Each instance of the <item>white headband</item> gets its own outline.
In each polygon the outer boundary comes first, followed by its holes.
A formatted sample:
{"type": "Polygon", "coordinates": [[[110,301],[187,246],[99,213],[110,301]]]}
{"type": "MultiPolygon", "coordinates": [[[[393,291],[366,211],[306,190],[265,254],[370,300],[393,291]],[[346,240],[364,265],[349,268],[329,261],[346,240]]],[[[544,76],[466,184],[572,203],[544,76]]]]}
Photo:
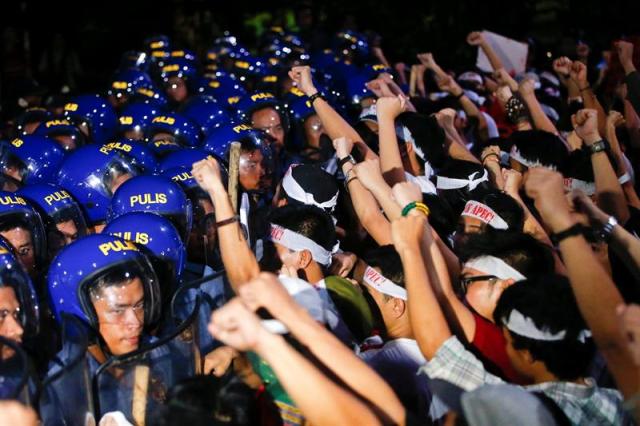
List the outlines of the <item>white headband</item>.
{"type": "Polygon", "coordinates": [[[510,152],[510,157],[520,163],[529,168],[538,167],[543,167],[552,170],[556,170],[556,166],[542,164],[540,161],[532,161],[525,159],[515,145],[513,145],[510,152]]]}
{"type": "Polygon", "coordinates": [[[513,279],[516,281],[521,281],[526,280],[525,276],[502,260],[493,256],[481,256],[472,259],[465,263],[463,267],[475,269],[487,274],[493,275],[502,280],[513,279]]]}
{"type": "Polygon", "coordinates": [[[489,225],[495,229],[505,230],[509,228],[507,222],[502,218],[492,209],[488,206],[477,201],[469,200],[466,204],[464,209],[461,215],[475,218],[489,225]]]}
{"type": "Polygon", "coordinates": [[[406,181],[417,184],[419,186],[422,193],[431,194],[437,194],[436,188],[432,181],[425,176],[414,176],[406,172],[405,173],[406,181]]]}
{"type": "Polygon", "coordinates": [[[595,183],[573,178],[564,178],[564,188],[569,191],[576,189],[578,189],[585,193],[588,197],[596,193],[595,183]]]}
{"type": "Polygon", "coordinates": [[[468,187],[470,192],[473,190],[481,183],[489,180],[488,175],[488,171],[484,168],[484,172],[480,178],[474,179],[479,172],[474,172],[466,179],[449,178],[447,177],[437,176],[436,185],[437,189],[447,190],[454,189],[458,189],[468,187]]]}
{"type": "Polygon", "coordinates": [[[339,193],[339,190],[330,200],[320,203],[315,200],[314,195],[305,191],[292,176],[292,170],[295,165],[291,165],[285,174],[282,181],[282,187],[288,196],[306,205],[313,205],[323,209],[332,209],[336,206],[339,193]]]}
{"type": "MultiPolygon", "coordinates": [[[[534,321],[530,318],[525,316],[514,308],[510,313],[508,319],[503,319],[504,326],[510,331],[523,337],[541,341],[561,341],[565,339],[566,335],[566,330],[562,330],[556,333],[552,333],[547,330],[542,330],[535,325],[534,321]]],[[[577,340],[583,343],[591,336],[591,332],[585,329],[580,332],[577,337],[577,340]]]]}
{"type": "Polygon", "coordinates": [[[326,266],[330,265],[332,260],[332,252],[325,249],[312,240],[300,234],[275,224],[271,224],[270,233],[270,237],[271,241],[280,244],[290,250],[299,251],[308,250],[311,254],[314,261],[326,266]]]}
{"type": "Polygon", "coordinates": [[[406,289],[394,283],[371,267],[368,265],[363,274],[363,281],[369,286],[386,295],[400,299],[407,300],[407,293],[406,289]]]}

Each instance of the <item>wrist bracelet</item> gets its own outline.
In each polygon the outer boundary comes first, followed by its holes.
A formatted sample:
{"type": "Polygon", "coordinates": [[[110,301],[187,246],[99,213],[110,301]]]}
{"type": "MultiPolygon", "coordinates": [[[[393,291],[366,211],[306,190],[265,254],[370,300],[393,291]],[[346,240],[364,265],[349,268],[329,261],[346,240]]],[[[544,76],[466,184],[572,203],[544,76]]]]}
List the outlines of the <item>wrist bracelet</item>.
{"type": "Polygon", "coordinates": [[[324,95],[320,92],[319,91],[314,94],[310,96],[309,96],[308,100],[310,105],[313,105],[314,101],[319,98],[320,98],[326,101],[324,95]]]}
{"type": "Polygon", "coordinates": [[[339,160],[338,165],[340,169],[348,162],[354,165],[356,164],[355,160],[352,155],[351,156],[350,154],[339,160]]]}
{"type": "Polygon", "coordinates": [[[488,157],[493,156],[497,157],[498,158],[498,162],[500,162],[501,156],[496,153],[492,152],[488,154],[481,158],[482,163],[484,163],[484,162],[488,157]]]}
{"type": "Polygon", "coordinates": [[[235,222],[239,220],[239,216],[237,215],[235,215],[227,219],[221,221],[214,224],[215,228],[219,228],[224,226],[235,222]]]}
{"type": "Polygon", "coordinates": [[[465,92],[463,91],[458,95],[453,97],[457,100],[461,99],[464,95],[465,97],[465,92]]]}
{"type": "Polygon", "coordinates": [[[584,235],[584,231],[585,229],[583,225],[578,223],[560,232],[551,234],[550,238],[554,246],[558,246],[560,242],[567,238],[579,235],[584,235]]]}
{"type": "Polygon", "coordinates": [[[599,140],[590,145],[589,148],[590,152],[592,155],[606,150],[606,144],[603,140],[599,140]]]}
{"type": "Polygon", "coordinates": [[[617,220],[614,216],[610,216],[607,221],[602,227],[600,231],[600,237],[603,241],[608,242],[610,241],[614,228],[618,225],[618,221],[617,220]]]}
{"type": "Polygon", "coordinates": [[[419,202],[411,202],[402,209],[401,216],[405,217],[408,215],[411,210],[415,209],[421,212],[426,216],[428,217],[430,213],[430,211],[428,207],[423,203],[419,202]]]}

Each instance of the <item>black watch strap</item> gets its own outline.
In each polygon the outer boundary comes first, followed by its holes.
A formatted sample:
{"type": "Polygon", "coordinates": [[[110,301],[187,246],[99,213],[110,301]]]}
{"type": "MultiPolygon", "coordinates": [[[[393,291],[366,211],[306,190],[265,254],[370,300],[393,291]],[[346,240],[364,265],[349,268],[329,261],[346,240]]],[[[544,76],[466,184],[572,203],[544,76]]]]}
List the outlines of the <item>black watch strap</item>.
{"type": "Polygon", "coordinates": [[[578,223],[563,231],[556,233],[550,234],[551,241],[555,247],[563,240],[570,237],[580,235],[584,235],[585,228],[582,224],[578,223]]]}
{"type": "Polygon", "coordinates": [[[591,154],[595,154],[606,150],[606,144],[604,140],[600,140],[589,146],[589,147],[591,154]]]}
{"type": "Polygon", "coordinates": [[[316,99],[320,98],[326,101],[324,95],[320,92],[319,91],[314,94],[308,97],[309,104],[312,105],[316,99]]]}
{"type": "Polygon", "coordinates": [[[352,155],[349,155],[339,160],[338,165],[340,169],[348,162],[351,162],[352,164],[356,164],[356,163],[352,155]]]}

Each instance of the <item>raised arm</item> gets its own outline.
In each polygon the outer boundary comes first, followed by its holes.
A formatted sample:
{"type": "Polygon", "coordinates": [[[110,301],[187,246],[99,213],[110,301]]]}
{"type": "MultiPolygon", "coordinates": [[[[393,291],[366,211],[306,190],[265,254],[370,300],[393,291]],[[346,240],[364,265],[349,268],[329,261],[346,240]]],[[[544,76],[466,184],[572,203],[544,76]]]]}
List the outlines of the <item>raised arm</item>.
{"type": "MultiPolygon", "coordinates": [[[[244,303],[252,310],[263,308],[269,311],[273,316],[284,324],[292,335],[303,345],[327,368],[333,372],[339,379],[356,393],[368,400],[397,424],[403,424],[405,414],[404,409],[391,388],[370,368],[332,334],[309,315],[306,310],[296,303],[272,274],[262,273],[258,279],[254,280],[240,290],[240,295],[244,303]]],[[[316,399],[319,394],[314,392],[316,399]]]]}
{"type": "MultiPolygon", "coordinates": [[[[618,387],[626,397],[638,392],[639,371],[627,350],[625,339],[618,327],[615,308],[624,301],[611,278],[596,258],[589,244],[581,234],[575,234],[561,240],[559,246],[568,274],[569,279],[579,308],[592,333],[594,339],[605,359],[609,368],[617,382],[618,387]]],[[[564,193],[562,174],[541,168],[529,169],[525,182],[526,193],[534,200],[537,209],[552,232],[557,234],[566,231],[577,223],[569,211],[569,205],[564,193]]]]}
{"type": "Polygon", "coordinates": [[[637,71],[635,66],[633,63],[633,53],[634,47],[632,43],[625,41],[619,41],[614,44],[621,64],[625,74],[625,81],[627,85],[627,89],[628,93],[627,97],[635,109],[636,113],[640,115],[640,75],[637,71]]]}
{"type": "Polygon", "coordinates": [[[217,228],[217,234],[221,256],[229,282],[235,291],[244,283],[257,276],[260,271],[258,263],[245,238],[238,220],[233,220],[235,215],[228,195],[220,177],[220,171],[218,163],[212,156],[194,164],[192,171],[194,177],[203,190],[209,194],[215,208],[216,223],[227,223],[217,228]]]}
{"type": "Polygon", "coordinates": [[[473,46],[477,46],[481,48],[487,57],[493,69],[496,70],[504,67],[501,61],[495,52],[486,40],[482,32],[471,32],[467,37],[467,43],[473,46]]]}
{"type": "Polygon", "coordinates": [[[385,179],[389,185],[399,182],[403,182],[405,179],[404,169],[396,135],[395,124],[396,117],[405,110],[405,106],[406,100],[404,96],[398,96],[396,97],[390,97],[380,98],[377,103],[377,115],[379,130],[379,149],[381,170],[385,179]]]}
{"type": "Polygon", "coordinates": [[[603,135],[606,134],[606,114],[603,107],[598,100],[591,87],[587,78],[587,67],[583,62],[577,61],[573,61],[570,73],[571,78],[575,83],[579,89],[580,95],[583,99],[584,107],[587,109],[593,109],[597,111],[597,129],[599,133],[603,135]]]}
{"type": "Polygon", "coordinates": [[[253,351],[266,361],[273,370],[286,391],[310,423],[317,425],[355,424],[361,422],[376,425],[381,423],[372,410],[350,393],[329,379],[309,361],[286,342],[282,336],[270,333],[262,327],[258,317],[245,306],[239,298],[235,298],[212,314],[209,330],[216,338],[240,351],[253,351]],[[322,395],[321,399],[316,395],[322,395]]]}
{"type": "Polygon", "coordinates": [[[522,98],[527,105],[534,125],[538,129],[542,130],[558,135],[558,130],[544,112],[535,94],[534,87],[534,82],[532,79],[526,78],[519,84],[519,92],[522,98]]]}

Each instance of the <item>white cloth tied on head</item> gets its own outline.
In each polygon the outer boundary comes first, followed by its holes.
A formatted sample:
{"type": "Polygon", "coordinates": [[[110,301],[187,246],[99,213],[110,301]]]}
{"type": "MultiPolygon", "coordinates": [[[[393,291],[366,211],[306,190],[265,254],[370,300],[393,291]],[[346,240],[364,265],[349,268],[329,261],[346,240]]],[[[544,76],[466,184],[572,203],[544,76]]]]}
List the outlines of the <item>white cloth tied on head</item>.
{"type": "Polygon", "coordinates": [[[543,167],[551,170],[556,171],[556,167],[552,165],[547,165],[543,164],[539,161],[532,161],[527,159],[522,156],[520,152],[515,145],[513,145],[510,152],[510,158],[516,161],[529,168],[538,167],[543,167]]]}
{"type": "Polygon", "coordinates": [[[502,280],[513,279],[516,281],[523,281],[527,278],[514,268],[509,265],[501,259],[493,256],[479,256],[468,261],[464,264],[464,268],[469,268],[474,269],[486,274],[492,275],[502,280]]]}
{"type": "Polygon", "coordinates": [[[596,191],[595,183],[573,178],[564,178],[564,186],[565,190],[570,191],[576,189],[578,189],[585,193],[585,195],[590,196],[595,195],[596,191]]]}
{"type": "Polygon", "coordinates": [[[480,177],[476,178],[479,172],[474,172],[466,179],[450,178],[441,176],[437,176],[436,185],[437,189],[445,190],[458,189],[468,187],[468,190],[471,191],[475,189],[480,183],[485,182],[489,180],[488,176],[488,172],[485,168],[483,173],[480,177]]]}
{"type": "MultiPolygon", "coordinates": [[[[503,320],[504,326],[510,331],[523,337],[535,340],[544,341],[560,341],[565,340],[567,333],[565,329],[555,333],[553,333],[548,330],[539,329],[531,318],[525,316],[514,308],[510,313],[509,317],[503,320]]],[[[586,339],[591,337],[591,332],[585,329],[580,332],[577,337],[578,341],[585,343],[586,339]]]]}
{"type": "Polygon", "coordinates": [[[322,202],[316,201],[314,195],[305,191],[294,178],[292,175],[293,168],[297,165],[291,165],[285,174],[282,181],[282,187],[288,196],[306,205],[313,205],[323,209],[333,210],[336,207],[339,191],[329,200],[322,202]]]}
{"type": "Polygon", "coordinates": [[[329,266],[332,261],[332,252],[324,248],[312,240],[298,233],[275,224],[271,224],[270,233],[270,239],[275,243],[277,243],[285,247],[290,250],[297,251],[307,250],[311,253],[313,260],[325,266],[329,266]]]}
{"type": "Polygon", "coordinates": [[[406,289],[394,283],[383,275],[368,265],[363,274],[363,280],[365,284],[388,296],[407,300],[407,293],[406,289]]]}
{"type": "Polygon", "coordinates": [[[507,222],[492,209],[488,206],[477,201],[469,200],[465,205],[463,212],[460,214],[463,216],[472,217],[477,219],[484,223],[489,225],[495,229],[504,230],[509,228],[507,222]]]}

